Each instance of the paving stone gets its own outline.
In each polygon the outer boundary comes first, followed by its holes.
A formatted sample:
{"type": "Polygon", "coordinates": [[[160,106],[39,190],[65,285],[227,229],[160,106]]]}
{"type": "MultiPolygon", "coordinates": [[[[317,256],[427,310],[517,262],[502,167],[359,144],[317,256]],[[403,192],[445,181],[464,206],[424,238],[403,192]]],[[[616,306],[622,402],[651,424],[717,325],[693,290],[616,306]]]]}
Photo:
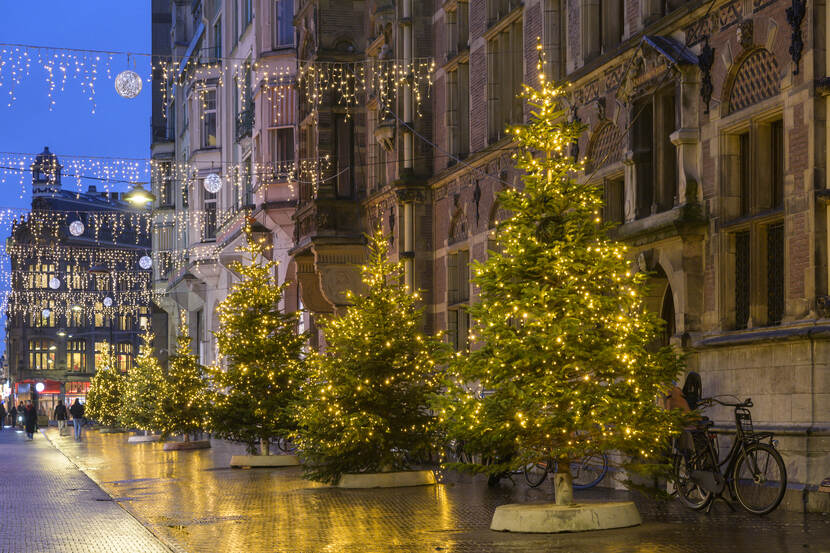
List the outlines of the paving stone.
{"type": "Polygon", "coordinates": [[[660,503],[626,492],[597,489],[576,493],[576,499],[635,499],[645,524],[636,528],[563,535],[521,535],[489,531],[489,526],[495,507],[506,503],[550,500],[551,489],[547,482],[539,489],[529,489],[519,474],[515,480],[490,489],[480,478],[450,476],[447,483],[433,487],[361,490],[340,490],[305,481],[299,468],[238,470],[228,468],[231,455],[244,452],[240,446],[214,439],[212,449],[186,452],[163,452],[160,444],[126,444],[126,435],[103,435],[96,432],[87,433],[85,442],[77,443],[52,431],[56,444],[109,493],[177,550],[191,552],[381,553],[482,552],[506,553],[541,552],[707,552],[830,552],[830,516],[818,514],[803,515],[778,511],[766,517],[755,517],[739,511],[735,513],[719,502],[709,514],[690,511],[676,502],[660,503]]]}
{"type": "Polygon", "coordinates": [[[36,434],[33,441],[28,441],[23,433],[6,427],[0,433],[0,553],[169,553],[170,549],[152,535],[150,531],[115,502],[63,455],[49,444],[44,435],[36,434]]]}

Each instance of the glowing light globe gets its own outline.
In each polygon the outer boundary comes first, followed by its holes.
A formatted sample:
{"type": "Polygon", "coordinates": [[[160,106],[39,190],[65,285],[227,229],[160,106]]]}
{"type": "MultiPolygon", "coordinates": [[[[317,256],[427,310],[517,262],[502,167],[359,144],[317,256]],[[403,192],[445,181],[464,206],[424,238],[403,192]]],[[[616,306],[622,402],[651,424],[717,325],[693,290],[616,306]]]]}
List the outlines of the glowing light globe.
{"type": "Polygon", "coordinates": [[[80,220],[76,220],[71,223],[69,227],[70,234],[74,236],[80,236],[84,233],[85,229],[84,224],[80,220]]]}
{"type": "Polygon", "coordinates": [[[215,194],[222,188],[223,184],[222,178],[216,173],[212,173],[207,176],[204,180],[203,185],[206,190],[211,193],[215,194]]]}
{"type": "Polygon", "coordinates": [[[43,391],[45,388],[45,386],[43,382],[37,382],[35,386],[36,391],[39,393],[43,392],[43,391]]]}
{"type": "Polygon", "coordinates": [[[105,297],[103,300],[103,305],[106,307],[111,307],[113,303],[113,301],[111,297],[105,297]]]}
{"type": "Polygon", "coordinates": [[[61,283],[61,281],[56,277],[52,277],[48,283],[50,288],[54,290],[56,290],[60,287],[61,283]]]}
{"type": "Polygon", "coordinates": [[[125,98],[135,98],[141,91],[143,83],[141,77],[133,71],[129,70],[125,70],[117,75],[115,81],[115,89],[119,95],[125,98]]]}
{"type": "Polygon", "coordinates": [[[139,260],[139,265],[141,268],[146,270],[151,268],[152,266],[152,260],[150,256],[142,256],[139,260]]]}
{"type": "Polygon", "coordinates": [[[51,314],[51,310],[47,308],[42,310],[42,317],[44,318],[48,318],[51,314]]]}

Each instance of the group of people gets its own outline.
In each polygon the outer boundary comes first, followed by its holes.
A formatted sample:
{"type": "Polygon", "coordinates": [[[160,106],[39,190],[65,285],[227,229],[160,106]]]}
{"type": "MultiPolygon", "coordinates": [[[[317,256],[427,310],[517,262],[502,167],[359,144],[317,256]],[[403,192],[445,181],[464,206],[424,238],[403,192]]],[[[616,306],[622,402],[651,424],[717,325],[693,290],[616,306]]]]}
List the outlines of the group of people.
{"type": "MultiPolygon", "coordinates": [[[[21,422],[29,440],[33,440],[34,434],[37,430],[38,424],[38,412],[30,399],[25,404],[21,401],[18,406],[11,405],[11,408],[7,411],[4,403],[0,401],[0,431],[5,428],[7,418],[9,427],[14,428],[21,422]]],[[[54,411],[54,418],[58,421],[59,434],[63,437],[70,415],[74,426],[74,437],[76,441],[81,441],[82,435],[82,428],[85,423],[85,406],[76,398],[74,403],[68,408],[63,402],[59,402],[54,411]]]]}

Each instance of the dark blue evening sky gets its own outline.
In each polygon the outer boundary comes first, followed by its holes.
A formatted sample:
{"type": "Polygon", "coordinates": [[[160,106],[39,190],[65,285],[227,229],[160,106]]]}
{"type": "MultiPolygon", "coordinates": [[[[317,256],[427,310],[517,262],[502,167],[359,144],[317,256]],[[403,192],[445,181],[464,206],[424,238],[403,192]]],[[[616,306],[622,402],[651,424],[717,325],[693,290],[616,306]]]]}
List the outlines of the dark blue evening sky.
{"type": "MultiPolygon", "coordinates": [[[[149,157],[150,86],[145,77],[149,75],[149,60],[138,57],[136,70],[145,80],[144,88],[137,98],[130,100],[116,94],[111,80],[100,78],[96,87],[97,110],[92,115],[89,102],[77,84],[68,84],[64,92],[55,95],[56,104],[50,112],[46,85],[41,69],[33,65],[30,74],[16,89],[17,100],[7,108],[7,92],[0,86],[0,152],[39,153],[47,144],[56,155],[135,157],[149,157]]],[[[0,0],[0,43],[17,43],[58,47],[149,53],[151,44],[150,27],[151,19],[150,0],[83,0],[72,2],[61,0],[0,0]]],[[[17,180],[4,184],[0,199],[0,208],[29,206],[32,198],[28,192],[21,198],[17,180]]],[[[126,67],[126,56],[115,57],[113,68],[115,74],[126,67]]],[[[0,238],[4,243],[9,229],[0,227],[0,238]]],[[[5,331],[0,327],[0,340],[5,341],[5,331]]],[[[124,185],[112,185],[115,190],[125,190],[124,185]]]]}

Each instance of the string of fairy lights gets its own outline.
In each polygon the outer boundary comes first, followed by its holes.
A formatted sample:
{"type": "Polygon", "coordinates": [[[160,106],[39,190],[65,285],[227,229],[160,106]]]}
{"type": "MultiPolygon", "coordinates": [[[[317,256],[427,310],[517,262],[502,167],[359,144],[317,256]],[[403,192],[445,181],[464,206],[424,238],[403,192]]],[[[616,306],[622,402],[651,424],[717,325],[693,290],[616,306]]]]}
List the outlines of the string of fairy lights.
{"type": "Polygon", "coordinates": [[[417,108],[428,93],[436,63],[430,58],[416,58],[409,60],[371,58],[353,61],[329,62],[282,58],[278,61],[263,59],[254,60],[213,56],[211,50],[200,50],[182,58],[134,52],[92,50],[24,44],[0,43],[0,88],[5,92],[7,105],[12,106],[17,99],[16,92],[23,82],[34,79],[45,84],[50,109],[54,108],[58,97],[71,86],[76,88],[89,100],[91,112],[95,113],[97,88],[101,81],[111,82],[118,94],[126,98],[136,98],[144,88],[144,82],[157,83],[166,109],[175,87],[189,87],[204,106],[207,102],[208,91],[218,88],[235,89],[239,106],[247,106],[253,99],[255,82],[262,91],[284,97],[293,86],[298,86],[305,101],[317,106],[329,95],[339,105],[349,108],[359,105],[368,90],[375,94],[384,106],[392,104],[402,86],[411,90],[417,108]]]}

